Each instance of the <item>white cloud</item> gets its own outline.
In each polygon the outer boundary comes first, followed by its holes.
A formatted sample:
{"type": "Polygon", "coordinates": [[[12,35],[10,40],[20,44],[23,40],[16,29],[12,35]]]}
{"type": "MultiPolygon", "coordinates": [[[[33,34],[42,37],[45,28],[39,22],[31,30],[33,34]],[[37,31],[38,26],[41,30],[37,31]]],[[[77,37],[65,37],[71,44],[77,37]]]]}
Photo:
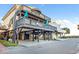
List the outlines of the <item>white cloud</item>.
{"type": "Polygon", "coordinates": [[[77,23],[74,23],[67,19],[55,19],[56,22],[61,25],[61,28],[66,27],[68,27],[70,30],[70,35],[79,35],[79,30],[77,28],[77,23]]]}

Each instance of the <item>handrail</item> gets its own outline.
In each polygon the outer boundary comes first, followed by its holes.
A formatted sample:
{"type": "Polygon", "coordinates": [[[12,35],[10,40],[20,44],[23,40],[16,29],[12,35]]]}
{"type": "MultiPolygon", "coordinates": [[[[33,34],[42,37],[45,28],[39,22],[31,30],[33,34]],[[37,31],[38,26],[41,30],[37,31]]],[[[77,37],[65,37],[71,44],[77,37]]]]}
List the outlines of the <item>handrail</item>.
{"type": "Polygon", "coordinates": [[[44,23],[42,26],[36,25],[38,24],[33,25],[29,23],[28,23],[25,21],[29,19],[24,20],[26,19],[21,19],[16,21],[16,26],[15,27],[26,25],[28,25],[36,27],[41,29],[44,28],[45,29],[56,30],[56,27],[50,25],[46,25],[45,27],[44,23]]]}

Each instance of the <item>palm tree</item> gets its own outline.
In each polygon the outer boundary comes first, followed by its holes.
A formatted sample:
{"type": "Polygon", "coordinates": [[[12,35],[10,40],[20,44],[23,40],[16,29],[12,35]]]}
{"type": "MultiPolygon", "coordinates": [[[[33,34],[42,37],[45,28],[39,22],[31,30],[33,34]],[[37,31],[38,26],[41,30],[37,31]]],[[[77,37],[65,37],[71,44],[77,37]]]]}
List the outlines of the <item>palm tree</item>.
{"type": "Polygon", "coordinates": [[[65,34],[70,34],[70,29],[66,27],[67,28],[63,28],[61,29],[65,31],[64,35],[65,34]]]}

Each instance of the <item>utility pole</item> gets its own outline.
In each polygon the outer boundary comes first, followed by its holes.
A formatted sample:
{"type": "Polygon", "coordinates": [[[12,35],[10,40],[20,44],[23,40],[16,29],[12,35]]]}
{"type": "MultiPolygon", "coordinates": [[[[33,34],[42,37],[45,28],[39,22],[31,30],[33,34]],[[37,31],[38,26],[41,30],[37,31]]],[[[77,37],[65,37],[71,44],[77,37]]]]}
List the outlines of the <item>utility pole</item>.
{"type": "Polygon", "coordinates": [[[13,43],[18,43],[17,36],[18,36],[18,32],[17,29],[19,28],[16,28],[16,17],[19,11],[16,11],[13,18],[13,40],[12,38],[13,43]]]}

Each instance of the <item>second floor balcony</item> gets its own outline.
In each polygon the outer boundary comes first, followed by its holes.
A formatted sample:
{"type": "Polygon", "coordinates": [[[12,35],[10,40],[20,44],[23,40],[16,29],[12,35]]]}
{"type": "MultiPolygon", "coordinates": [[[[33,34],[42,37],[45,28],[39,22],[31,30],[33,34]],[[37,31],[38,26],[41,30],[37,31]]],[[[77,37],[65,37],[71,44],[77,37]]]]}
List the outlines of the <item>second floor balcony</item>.
{"type": "Polygon", "coordinates": [[[24,19],[22,18],[18,20],[17,20],[15,24],[16,24],[15,27],[16,28],[23,27],[32,28],[45,30],[50,31],[55,31],[57,28],[48,24],[49,25],[46,25],[42,22],[36,21],[28,18],[24,19]]]}

